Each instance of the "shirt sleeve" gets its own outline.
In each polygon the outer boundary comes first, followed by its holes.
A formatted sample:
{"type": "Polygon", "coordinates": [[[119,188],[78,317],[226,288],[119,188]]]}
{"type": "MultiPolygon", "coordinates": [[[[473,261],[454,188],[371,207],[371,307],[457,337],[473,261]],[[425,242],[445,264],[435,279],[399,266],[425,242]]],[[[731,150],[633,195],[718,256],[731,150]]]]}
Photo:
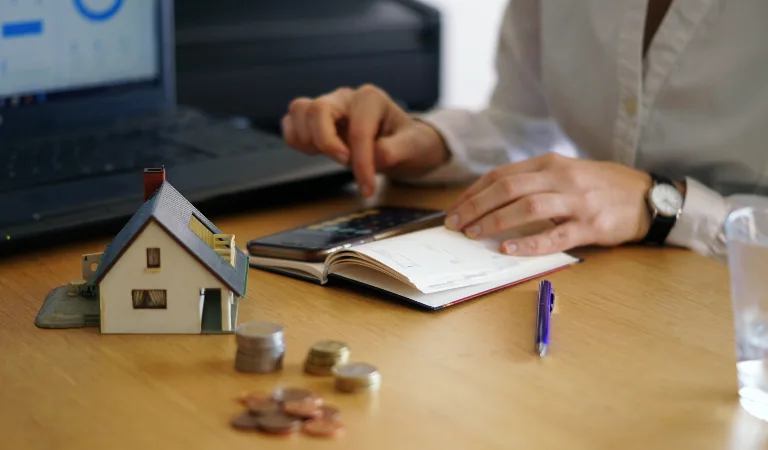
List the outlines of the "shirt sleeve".
{"type": "Polygon", "coordinates": [[[546,153],[555,152],[570,156],[578,156],[576,150],[550,115],[543,95],[540,79],[539,0],[510,0],[503,17],[496,56],[495,68],[497,80],[487,108],[477,112],[459,109],[441,109],[417,117],[434,127],[442,136],[450,155],[445,164],[420,177],[397,180],[418,184],[451,183],[465,183],[499,166],[523,160],[546,153]]]}
{"type": "Polygon", "coordinates": [[[682,211],[666,240],[667,244],[691,249],[703,255],[715,258],[724,263],[727,258],[727,248],[724,227],[728,215],[731,211],[732,207],[727,199],[715,191],[692,178],[686,178],[686,190],[685,199],[682,211]]]}

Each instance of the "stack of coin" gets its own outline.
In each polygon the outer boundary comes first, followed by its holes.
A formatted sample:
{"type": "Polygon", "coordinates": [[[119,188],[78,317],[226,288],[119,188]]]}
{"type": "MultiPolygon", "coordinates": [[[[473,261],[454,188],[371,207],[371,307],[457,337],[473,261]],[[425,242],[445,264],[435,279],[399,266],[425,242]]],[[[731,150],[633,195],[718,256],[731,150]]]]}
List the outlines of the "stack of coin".
{"type": "Polygon", "coordinates": [[[256,431],[276,435],[292,435],[300,430],[307,435],[317,437],[336,437],[342,434],[344,429],[339,410],[333,406],[325,404],[322,398],[308,390],[299,388],[281,388],[274,389],[271,395],[261,395],[247,394],[239,397],[240,402],[247,410],[231,419],[232,428],[247,431],[256,431]]]}
{"type": "Polygon", "coordinates": [[[332,375],[332,370],[335,366],[346,364],[349,358],[350,352],[349,347],[343,342],[328,340],[316,342],[310,349],[305,361],[304,369],[306,373],[314,375],[332,375]]]}
{"type": "Polygon", "coordinates": [[[236,330],[237,353],[235,359],[235,369],[240,372],[263,373],[269,373],[278,371],[282,369],[285,350],[283,327],[279,324],[267,322],[247,322],[238,326],[236,330]]]}
{"type": "Polygon", "coordinates": [[[364,391],[369,392],[378,391],[381,384],[381,376],[377,368],[367,363],[351,363],[337,366],[332,370],[335,378],[335,387],[337,391],[347,393],[352,393],[364,391]]]}

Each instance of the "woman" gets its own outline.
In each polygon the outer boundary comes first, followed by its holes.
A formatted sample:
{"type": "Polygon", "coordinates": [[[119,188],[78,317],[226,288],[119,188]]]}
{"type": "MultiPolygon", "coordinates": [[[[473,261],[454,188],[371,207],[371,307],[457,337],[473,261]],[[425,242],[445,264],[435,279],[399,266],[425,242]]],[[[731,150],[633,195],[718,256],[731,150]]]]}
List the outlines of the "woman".
{"type": "Polygon", "coordinates": [[[540,234],[502,243],[502,250],[511,254],[530,255],[562,251],[585,245],[617,245],[630,242],[676,245],[722,259],[726,253],[722,226],[729,209],[725,195],[734,190],[751,191],[762,183],[768,158],[768,45],[768,3],[764,0],[673,0],[575,1],[511,0],[505,13],[497,56],[497,84],[487,109],[476,113],[462,110],[438,110],[417,119],[410,117],[377,88],[341,89],[316,99],[296,98],[283,121],[284,137],[290,145],[306,153],[327,155],[351,166],[364,196],[373,194],[374,172],[425,183],[476,180],[448,211],[446,226],[478,239],[530,221],[550,219],[556,226],[540,234]]]}

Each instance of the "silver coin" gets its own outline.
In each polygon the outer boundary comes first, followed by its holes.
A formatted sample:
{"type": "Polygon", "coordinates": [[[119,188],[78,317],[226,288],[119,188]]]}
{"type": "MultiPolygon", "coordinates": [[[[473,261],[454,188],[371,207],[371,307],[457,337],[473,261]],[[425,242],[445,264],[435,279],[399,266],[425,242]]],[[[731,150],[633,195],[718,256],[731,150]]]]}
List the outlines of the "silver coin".
{"type": "Polygon", "coordinates": [[[349,363],[342,365],[336,366],[334,370],[337,376],[347,378],[365,378],[373,375],[378,374],[378,369],[370,364],[364,363],[349,363]]]}

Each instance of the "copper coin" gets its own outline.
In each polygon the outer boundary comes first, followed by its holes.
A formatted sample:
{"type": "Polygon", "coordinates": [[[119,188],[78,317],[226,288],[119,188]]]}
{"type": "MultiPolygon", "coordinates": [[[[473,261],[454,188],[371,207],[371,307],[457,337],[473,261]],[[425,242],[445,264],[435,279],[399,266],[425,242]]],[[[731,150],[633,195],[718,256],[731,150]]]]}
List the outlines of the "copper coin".
{"type": "Polygon", "coordinates": [[[306,434],[317,437],[336,437],[343,433],[344,427],[341,421],[323,418],[310,420],[304,423],[303,432],[306,434]]]}
{"type": "Polygon", "coordinates": [[[319,407],[320,417],[324,419],[335,420],[339,420],[341,415],[340,411],[336,407],[329,405],[325,404],[319,407]]]}
{"type": "Polygon", "coordinates": [[[265,397],[264,395],[255,394],[251,392],[243,392],[237,397],[237,401],[244,406],[245,406],[247,405],[247,401],[252,398],[265,397]]]}
{"type": "Polygon", "coordinates": [[[244,406],[247,406],[248,402],[257,399],[271,399],[271,396],[262,394],[257,394],[250,392],[245,392],[237,397],[237,401],[244,406]]]}
{"type": "Polygon", "coordinates": [[[246,406],[251,415],[261,415],[270,413],[279,412],[280,406],[277,402],[272,399],[268,397],[254,397],[246,400],[246,406]]]}
{"type": "Polygon", "coordinates": [[[280,412],[276,412],[258,416],[256,418],[259,429],[268,433],[277,434],[290,434],[296,432],[299,428],[302,422],[300,420],[280,412]]]}
{"type": "Polygon", "coordinates": [[[278,388],[274,390],[272,397],[275,401],[283,403],[289,401],[300,401],[309,399],[315,397],[313,393],[307,389],[295,388],[278,388]]]}
{"type": "Polygon", "coordinates": [[[322,413],[320,409],[321,399],[314,397],[306,400],[292,401],[287,401],[283,404],[282,408],[285,413],[292,416],[304,419],[308,419],[320,417],[322,413]]]}
{"type": "Polygon", "coordinates": [[[233,418],[231,422],[232,427],[241,430],[256,430],[258,427],[257,417],[245,412],[233,418]]]}

